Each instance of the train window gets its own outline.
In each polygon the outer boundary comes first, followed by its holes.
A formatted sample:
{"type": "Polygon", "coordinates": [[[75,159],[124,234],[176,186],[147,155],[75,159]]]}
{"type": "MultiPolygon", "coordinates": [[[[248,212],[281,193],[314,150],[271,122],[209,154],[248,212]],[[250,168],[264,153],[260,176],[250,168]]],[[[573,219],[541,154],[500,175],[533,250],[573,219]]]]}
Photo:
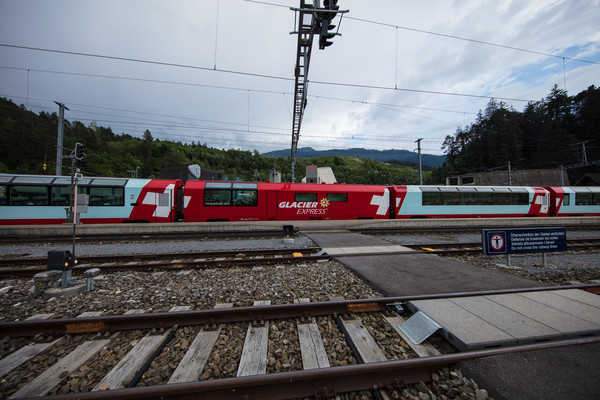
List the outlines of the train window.
{"type": "Polygon", "coordinates": [[[595,205],[600,205],[600,193],[594,193],[592,196],[592,204],[595,205]]]}
{"type": "Polygon", "coordinates": [[[424,192],[423,194],[422,192],[422,205],[426,206],[433,205],[440,205],[442,204],[441,199],[441,194],[439,193],[428,193],[424,192]]]}
{"type": "Polygon", "coordinates": [[[7,187],[4,185],[0,185],[0,205],[6,205],[7,203],[7,187]]]}
{"type": "Polygon", "coordinates": [[[161,207],[165,207],[170,206],[170,193],[168,192],[164,192],[166,193],[159,193],[158,196],[158,206],[161,207]]]}
{"type": "Polygon", "coordinates": [[[592,194],[590,193],[577,193],[575,199],[575,205],[591,205],[592,203],[592,194]]]}
{"type": "Polygon", "coordinates": [[[48,205],[48,187],[44,186],[12,186],[10,194],[10,205],[15,206],[28,206],[37,205],[44,206],[48,205]]]}
{"type": "Polygon", "coordinates": [[[127,183],[127,179],[107,178],[95,178],[91,179],[87,178],[82,178],[79,183],[91,186],[101,186],[108,187],[106,186],[115,187],[124,187],[127,183]]]}
{"type": "Polygon", "coordinates": [[[218,182],[207,182],[205,186],[204,195],[204,202],[205,206],[258,206],[258,185],[254,183],[240,183],[218,182]]]}
{"type": "Polygon", "coordinates": [[[317,200],[317,193],[295,193],[295,201],[300,202],[298,201],[308,202],[306,201],[312,202],[316,202],[317,200]]]}
{"type": "MultiPolygon", "coordinates": [[[[71,178],[69,177],[58,177],[53,180],[52,185],[57,186],[70,186],[71,184],[71,178]]],[[[79,182],[78,180],[79,184],[81,184],[80,180],[79,182]]]]}
{"type": "Polygon", "coordinates": [[[233,189],[251,189],[256,190],[258,189],[258,185],[255,183],[233,183],[233,189]]]}
{"type": "Polygon", "coordinates": [[[445,205],[458,205],[459,203],[459,193],[457,192],[452,193],[446,192],[445,193],[441,193],[442,200],[442,204],[445,205]]]}
{"type": "Polygon", "coordinates": [[[205,186],[205,189],[230,189],[232,184],[228,182],[207,182],[205,186]]]}
{"type": "Polygon", "coordinates": [[[124,188],[106,187],[89,187],[89,206],[124,206],[124,188]]]}
{"type": "Polygon", "coordinates": [[[493,198],[493,194],[491,193],[479,193],[478,196],[480,205],[493,205],[494,203],[493,198]]]}
{"type": "MultiPolygon", "coordinates": [[[[529,203],[529,194],[527,193],[513,193],[512,196],[512,204],[515,205],[528,205],[529,203]]],[[[543,202],[546,198],[547,197],[543,197],[543,202]]]]}
{"type": "Polygon", "coordinates": [[[51,188],[51,205],[56,206],[68,206],[70,203],[71,188],[64,186],[55,186],[51,188]]]}
{"type": "Polygon", "coordinates": [[[563,199],[563,206],[569,206],[570,204],[570,194],[566,193],[565,192],[563,199]]]}
{"type": "Polygon", "coordinates": [[[510,193],[494,193],[494,205],[511,205],[512,203],[512,194],[510,193]]]}
{"type": "Polygon", "coordinates": [[[52,177],[40,176],[18,176],[13,179],[13,183],[21,185],[45,185],[50,184],[53,178],[52,177]]]}
{"type": "Polygon", "coordinates": [[[231,206],[231,197],[232,191],[229,189],[205,189],[204,194],[204,202],[205,206],[231,206]]]}
{"type": "Polygon", "coordinates": [[[478,199],[478,194],[473,192],[474,193],[460,193],[460,204],[463,205],[477,205],[479,204],[478,199]]]}
{"type": "Polygon", "coordinates": [[[257,195],[257,190],[233,190],[232,192],[231,205],[236,206],[258,206],[257,195]]]}
{"type": "Polygon", "coordinates": [[[327,196],[327,200],[329,200],[331,202],[347,202],[348,200],[348,194],[346,193],[328,193],[327,196]]]}

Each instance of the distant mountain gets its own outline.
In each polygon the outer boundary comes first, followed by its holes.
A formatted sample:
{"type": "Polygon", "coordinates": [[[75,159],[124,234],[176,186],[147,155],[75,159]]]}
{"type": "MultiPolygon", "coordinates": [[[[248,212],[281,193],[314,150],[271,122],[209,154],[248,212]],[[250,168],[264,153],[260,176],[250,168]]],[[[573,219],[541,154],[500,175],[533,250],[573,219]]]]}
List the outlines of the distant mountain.
{"type": "MultiPolygon", "coordinates": [[[[350,156],[371,159],[382,162],[397,161],[403,163],[414,163],[418,165],[418,153],[405,150],[372,150],[360,148],[346,149],[336,149],[319,151],[309,147],[304,147],[297,150],[297,158],[327,157],[330,156],[350,156]]],[[[441,166],[447,157],[445,156],[422,154],[422,165],[434,168],[441,166]]],[[[288,157],[290,154],[290,149],[278,150],[261,154],[264,156],[271,157],[288,157]]]]}

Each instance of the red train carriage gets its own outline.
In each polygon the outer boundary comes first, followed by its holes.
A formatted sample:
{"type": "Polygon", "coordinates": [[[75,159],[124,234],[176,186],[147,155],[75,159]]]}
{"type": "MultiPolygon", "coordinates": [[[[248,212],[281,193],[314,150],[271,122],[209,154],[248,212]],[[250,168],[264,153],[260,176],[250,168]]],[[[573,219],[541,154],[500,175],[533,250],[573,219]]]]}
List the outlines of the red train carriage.
{"type": "Polygon", "coordinates": [[[221,182],[187,181],[184,193],[184,217],[186,222],[274,220],[381,219],[389,218],[389,191],[385,186],[361,185],[270,183],[221,182]]]}

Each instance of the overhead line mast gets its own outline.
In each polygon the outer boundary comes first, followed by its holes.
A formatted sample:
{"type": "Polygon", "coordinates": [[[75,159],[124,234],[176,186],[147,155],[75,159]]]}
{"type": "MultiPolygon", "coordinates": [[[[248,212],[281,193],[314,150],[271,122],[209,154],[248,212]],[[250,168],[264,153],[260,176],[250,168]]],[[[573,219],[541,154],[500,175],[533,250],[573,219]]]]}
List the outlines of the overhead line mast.
{"type": "Polygon", "coordinates": [[[319,34],[319,48],[324,49],[334,43],[328,40],[340,34],[334,31],[335,26],[330,23],[338,13],[344,14],[349,10],[339,11],[338,0],[324,0],[322,8],[319,0],[314,0],[313,4],[307,4],[305,0],[300,0],[300,8],[290,8],[297,13],[297,31],[290,33],[298,35],[296,62],[294,74],[295,78],[294,102],[291,152],[291,181],[295,182],[295,169],[297,148],[303,116],[307,103],[308,72],[314,35],[319,34]]]}

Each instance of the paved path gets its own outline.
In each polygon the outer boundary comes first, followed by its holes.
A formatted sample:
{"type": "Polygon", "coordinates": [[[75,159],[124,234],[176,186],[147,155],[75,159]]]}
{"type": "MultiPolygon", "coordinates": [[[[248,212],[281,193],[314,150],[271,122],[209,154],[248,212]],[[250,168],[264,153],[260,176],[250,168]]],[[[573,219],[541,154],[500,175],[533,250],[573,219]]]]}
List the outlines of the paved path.
{"type": "MultiPolygon", "coordinates": [[[[496,400],[544,399],[549,400],[564,400],[599,399],[600,387],[600,343],[588,345],[504,355],[460,363],[458,365],[465,375],[473,379],[496,400]]],[[[361,257],[336,256],[336,259],[386,296],[394,296],[435,293],[441,293],[541,286],[539,282],[518,277],[508,273],[482,268],[448,258],[431,255],[386,254],[361,257]]],[[[307,234],[319,247],[328,248],[383,246],[391,244],[380,238],[359,234],[336,232],[312,232],[307,234]]]]}
{"type": "Polygon", "coordinates": [[[395,296],[458,292],[484,290],[519,288],[539,286],[539,283],[510,274],[474,266],[451,258],[418,252],[411,254],[404,252],[400,254],[386,254],[378,256],[351,256],[345,257],[339,252],[339,248],[348,248],[348,254],[353,253],[353,249],[359,247],[370,247],[377,248],[394,244],[380,238],[371,236],[353,233],[331,233],[312,233],[308,235],[317,245],[325,249],[330,248],[336,250],[336,259],[386,296],[395,296]]]}

